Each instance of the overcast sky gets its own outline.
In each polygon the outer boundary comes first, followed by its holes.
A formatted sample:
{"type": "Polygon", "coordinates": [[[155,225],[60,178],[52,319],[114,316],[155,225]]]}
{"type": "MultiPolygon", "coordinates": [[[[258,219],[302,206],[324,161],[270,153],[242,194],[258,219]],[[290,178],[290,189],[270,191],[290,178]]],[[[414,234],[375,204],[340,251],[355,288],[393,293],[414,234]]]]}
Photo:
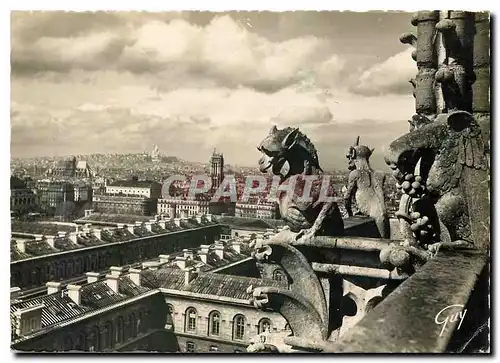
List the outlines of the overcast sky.
{"type": "Polygon", "coordinates": [[[214,147],[224,152],[226,161],[232,164],[255,165],[259,156],[256,146],[266,135],[271,125],[300,127],[316,145],[322,167],[346,167],[345,154],[357,135],[361,135],[361,142],[375,148],[372,165],[382,168],[384,147],[393,139],[408,131],[408,120],[415,109],[409,79],[417,73],[409,48],[398,41],[399,34],[412,30],[409,13],[269,12],[210,13],[204,12],[160,13],[110,13],[14,12],[11,18],[12,69],[11,114],[12,139],[11,152],[13,157],[23,157],[116,152],[120,153],[150,151],[156,143],[162,153],[196,161],[207,161],[214,147]]]}

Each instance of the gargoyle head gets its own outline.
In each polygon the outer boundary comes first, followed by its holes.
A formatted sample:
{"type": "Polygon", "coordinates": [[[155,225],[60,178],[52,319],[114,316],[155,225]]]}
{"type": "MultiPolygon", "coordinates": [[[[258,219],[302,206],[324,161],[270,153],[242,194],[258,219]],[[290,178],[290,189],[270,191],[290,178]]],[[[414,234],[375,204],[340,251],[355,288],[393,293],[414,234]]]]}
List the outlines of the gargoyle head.
{"type": "Polygon", "coordinates": [[[256,148],[263,154],[259,161],[259,171],[266,172],[272,167],[272,174],[286,176],[304,172],[304,164],[305,162],[320,170],[317,154],[313,144],[305,135],[300,132],[298,128],[287,128],[280,130],[274,125],[270,130],[268,135],[256,148]],[[288,163],[288,171],[284,174],[281,169],[288,163]]]}
{"type": "Polygon", "coordinates": [[[358,136],[354,145],[350,147],[349,152],[346,156],[348,160],[348,170],[352,170],[356,169],[356,160],[364,159],[364,160],[368,161],[372,154],[374,150],[364,145],[359,145],[359,143],[360,137],[358,136]]]}

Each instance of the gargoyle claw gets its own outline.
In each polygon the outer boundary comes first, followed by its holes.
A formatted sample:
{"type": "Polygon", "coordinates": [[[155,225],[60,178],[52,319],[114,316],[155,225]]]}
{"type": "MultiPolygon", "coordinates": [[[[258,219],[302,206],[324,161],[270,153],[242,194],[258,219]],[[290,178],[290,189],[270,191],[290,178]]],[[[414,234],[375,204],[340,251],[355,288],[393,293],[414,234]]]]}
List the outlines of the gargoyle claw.
{"type": "Polygon", "coordinates": [[[314,230],[312,229],[301,229],[296,236],[296,240],[300,240],[305,242],[309,242],[310,243],[314,239],[316,234],[314,230]]]}

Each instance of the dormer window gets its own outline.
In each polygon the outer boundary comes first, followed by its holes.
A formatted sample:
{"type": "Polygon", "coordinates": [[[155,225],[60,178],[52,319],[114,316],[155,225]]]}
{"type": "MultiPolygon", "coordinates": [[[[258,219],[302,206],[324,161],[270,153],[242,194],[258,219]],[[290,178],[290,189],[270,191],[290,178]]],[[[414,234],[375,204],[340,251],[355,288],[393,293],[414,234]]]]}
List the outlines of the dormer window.
{"type": "Polygon", "coordinates": [[[29,335],[30,334],[41,329],[41,323],[42,311],[45,305],[41,304],[25,308],[20,308],[14,313],[16,316],[16,335],[21,336],[29,335]]]}

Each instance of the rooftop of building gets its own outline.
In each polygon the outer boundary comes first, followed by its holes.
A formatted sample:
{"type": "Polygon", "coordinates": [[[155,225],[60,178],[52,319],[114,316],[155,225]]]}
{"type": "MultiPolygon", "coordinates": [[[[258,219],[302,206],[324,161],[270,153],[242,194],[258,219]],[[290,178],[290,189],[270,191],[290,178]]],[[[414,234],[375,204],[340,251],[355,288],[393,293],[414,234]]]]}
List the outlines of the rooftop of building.
{"type": "Polygon", "coordinates": [[[161,186],[161,184],[155,181],[147,180],[138,180],[130,179],[128,180],[119,180],[108,184],[107,186],[126,187],[146,188],[150,188],[156,186],[161,186]]]}
{"type": "Polygon", "coordinates": [[[26,300],[19,301],[15,299],[11,300],[10,311],[12,329],[11,334],[13,339],[20,338],[16,335],[14,326],[16,319],[15,312],[19,309],[24,309],[41,305],[43,304],[41,320],[41,330],[49,329],[64,322],[68,322],[72,320],[93,312],[98,309],[104,308],[151,291],[150,288],[135,285],[126,275],[120,276],[117,292],[110,288],[105,279],[94,282],[81,285],[80,294],[81,300],[79,305],[69,297],[67,289],[63,288],[56,292],[36,297],[26,300]]]}
{"type": "Polygon", "coordinates": [[[154,271],[144,270],[141,276],[141,285],[153,288],[161,288],[180,291],[189,292],[197,294],[245,300],[250,300],[253,295],[247,291],[249,286],[256,287],[263,286],[287,288],[286,283],[268,279],[255,278],[229,275],[207,272],[197,274],[187,285],[185,282],[185,271],[172,268],[165,268],[154,271]]]}
{"type": "MultiPolygon", "coordinates": [[[[161,269],[182,269],[180,264],[178,258],[186,258],[183,261],[184,268],[191,267],[198,271],[206,272],[221,268],[246,259],[251,257],[252,250],[249,246],[249,241],[242,238],[236,238],[225,242],[219,241],[211,245],[203,245],[197,248],[188,249],[167,255],[169,258],[168,262],[161,262],[161,269]],[[221,247],[222,259],[216,251],[216,245],[221,247]],[[202,260],[200,256],[206,250],[206,260],[202,260]],[[238,248],[236,249],[233,242],[238,243],[238,248]]],[[[157,262],[164,260],[166,256],[154,260],[157,262]]]]}
{"type": "Polygon", "coordinates": [[[151,220],[151,216],[136,215],[114,214],[110,214],[95,212],[91,212],[93,213],[89,215],[75,220],[75,223],[80,224],[96,222],[115,223],[113,224],[119,223],[132,224],[137,221],[146,222],[151,220]]]}
{"type": "Polygon", "coordinates": [[[93,227],[88,221],[82,226],[53,225],[34,222],[23,222],[13,221],[14,226],[12,230],[15,237],[11,241],[11,261],[17,261],[76,249],[126,241],[138,238],[208,226],[216,224],[210,216],[203,216],[187,219],[161,219],[157,216],[146,221],[128,220],[129,223],[117,222],[109,223],[109,227],[102,229],[93,227]],[[24,236],[19,238],[16,236],[24,236]]]}

